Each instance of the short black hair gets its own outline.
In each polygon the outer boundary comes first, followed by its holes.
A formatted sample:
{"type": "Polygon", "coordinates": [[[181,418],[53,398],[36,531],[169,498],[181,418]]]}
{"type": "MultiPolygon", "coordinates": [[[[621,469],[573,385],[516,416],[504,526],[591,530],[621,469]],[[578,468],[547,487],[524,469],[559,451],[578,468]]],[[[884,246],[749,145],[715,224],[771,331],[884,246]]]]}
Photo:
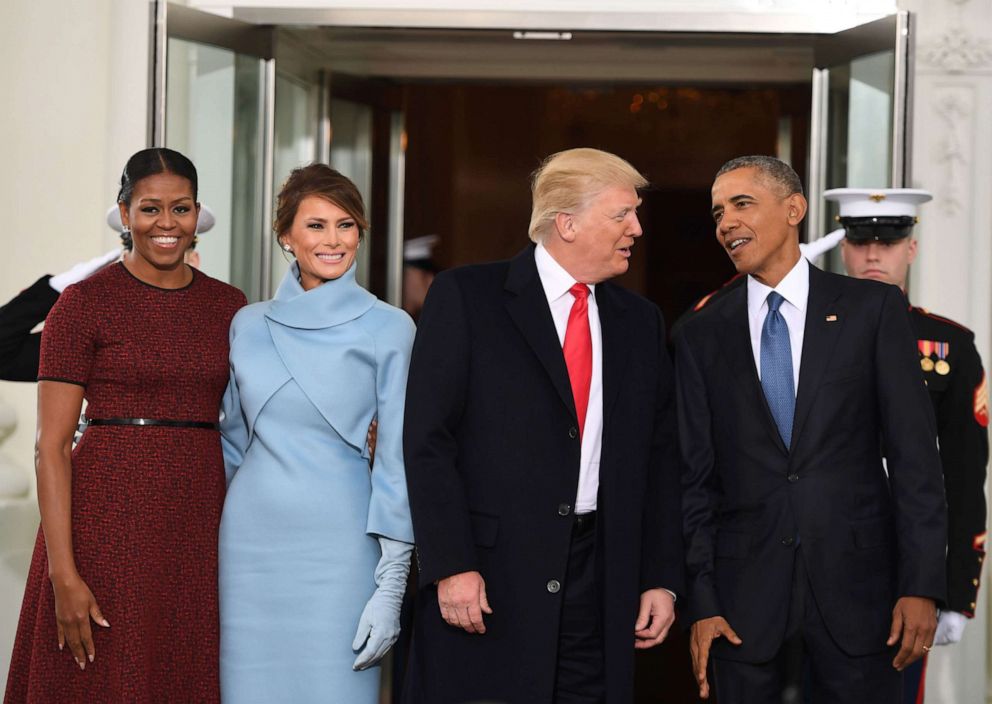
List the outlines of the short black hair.
{"type": "Polygon", "coordinates": [[[160,147],[141,150],[130,157],[121,176],[120,188],[117,200],[129,207],[135,186],[143,178],[162,173],[171,173],[187,179],[191,185],[193,200],[197,200],[198,186],[197,171],[191,160],[179,152],[168,148],[160,147]]]}
{"type": "Polygon", "coordinates": [[[734,158],[725,163],[716,174],[716,179],[726,173],[743,168],[755,168],[787,197],[796,193],[803,195],[803,187],[799,177],[791,166],[777,158],[765,155],[751,155],[734,158]]]}

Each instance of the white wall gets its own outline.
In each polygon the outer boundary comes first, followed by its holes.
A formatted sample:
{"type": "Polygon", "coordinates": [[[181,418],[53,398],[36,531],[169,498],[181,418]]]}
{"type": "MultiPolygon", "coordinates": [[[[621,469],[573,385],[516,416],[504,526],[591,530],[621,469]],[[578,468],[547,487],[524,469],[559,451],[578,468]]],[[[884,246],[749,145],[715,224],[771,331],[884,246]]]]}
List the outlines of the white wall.
{"type": "MultiPolygon", "coordinates": [[[[986,0],[900,0],[900,7],[916,13],[916,57],[912,186],[932,190],[936,199],[924,207],[917,230],[921,253],[912,273],[911,290],[914,302],[969,326],[976,334],[976,344],[988,370],[992,360],[992,161],[992,133],[988,118],[992,111],[992,2],[986,0]]],[[[987,564],[975,618],[968,626],[961,644],[933,650],[928,673],[926,699],[928,704],[969,704],[989,701],[989,614],[991,606],[987,564]]]]}
{"type": "MultiPolygon", "coordinates": [[[[105,211],[116,198],[116,185],[127,156],[145,145],[145,121],[147,96],[148,6],[139,0],[88,0],[84,3],[59,0],[2,0],[0,11],[0,92],[6,99],[0,114],[0,151],[4,162],[0,174],[0,211],[6,215],[2,233],[4,257],[0,257],[0,301],[5,301],[44,273],[55,273],[113,247],[117,239],[104,222],[105,211]]],[[[5,686],[11,643],[23,589],[24,559],[34,532],[34,498],[0,501],[0,690],[5,686]]],[[[0,382],[0,398],[15,407],[19,426],[0,449],[25,475],[33,477],[32,463],[35,416],[35,385],[0,382]]]]}

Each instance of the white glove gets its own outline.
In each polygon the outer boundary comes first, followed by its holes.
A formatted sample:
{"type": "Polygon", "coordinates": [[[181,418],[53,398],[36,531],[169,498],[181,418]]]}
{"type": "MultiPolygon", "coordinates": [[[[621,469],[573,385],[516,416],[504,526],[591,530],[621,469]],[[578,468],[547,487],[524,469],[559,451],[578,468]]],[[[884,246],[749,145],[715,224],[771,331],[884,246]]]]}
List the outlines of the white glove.
{"type": "Polygon", "coordinates": [[[67,271],[51,277],[49,283],[52,289],[60,293],[67,287],[85,279],[101,269],[119,259],[121,255],[121,248],[117,247],[113,250],[87,261],[76,264],[67,271]]]}
{"type": "Polygon", "coordinates": [[[816,240],[810,243],[800,243],[800,248],[802,255],[806,257],[810,262],[815,263],[818,258],[827,252],[835,248],[845,236],[846,232],[845,228],[839,228],[816,240]]]}
{"type": "Polygon", "coordinates": [[[374,665],[382,658],[397,639],[400,631],[400,613],[410,567],[410,559],[414,545],[379,536],[381,558],[376,568],[374,577],[377,587],[362,613],[352,648],[357,651],[365,644],[352,666],[354,670],[363,670],[374,665]]]}
{"type": "Polygon", "coordinates": [[[968,619],[965,615],[954,611],[943,611],[939,614],[937,627],[934,639],[934,645],[946,645],[959,642],[963,634],[968,619]]]}

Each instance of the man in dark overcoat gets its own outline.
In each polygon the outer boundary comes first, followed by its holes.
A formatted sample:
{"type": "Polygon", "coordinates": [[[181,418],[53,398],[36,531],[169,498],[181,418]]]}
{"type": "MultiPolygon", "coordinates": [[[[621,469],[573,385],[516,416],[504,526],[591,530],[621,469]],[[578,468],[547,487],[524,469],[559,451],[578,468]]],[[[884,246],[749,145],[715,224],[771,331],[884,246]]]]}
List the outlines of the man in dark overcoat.
{"type": "Polygon", "coordinates": [[[634,650],[662,642],[674,618],[674,602],[683,580],[678,463],[674,419],[673,372],[666,350],[665,324],[656,306],[608,281],[624,272],[642,234],[636,213],[645,179],[623,159],[594,149],[574,149],[551,156],[533,176],[532,243],[511,261],[459,268],[439,274],[428,294],[419,323],[409,376],[404,437],[406,467],[420,575],[406,703],[500,702],[506,704],[628,704],[633,698],[634,650]]]}

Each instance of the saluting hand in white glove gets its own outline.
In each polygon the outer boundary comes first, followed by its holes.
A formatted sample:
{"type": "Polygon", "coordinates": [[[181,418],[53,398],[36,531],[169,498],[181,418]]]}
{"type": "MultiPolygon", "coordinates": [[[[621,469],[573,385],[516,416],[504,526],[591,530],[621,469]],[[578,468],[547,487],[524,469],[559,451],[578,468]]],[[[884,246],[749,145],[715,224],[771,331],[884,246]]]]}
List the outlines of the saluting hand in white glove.
{"type": "Polygon", "coordinates": [[[60,293],[67,287],[85,279],[103,268],[119,259],[122,251],[120,247],[116,247],[115,249],[92,259],[77,264],[65,272],[52,276],[49,281],[51,288],[60,293]]]}

